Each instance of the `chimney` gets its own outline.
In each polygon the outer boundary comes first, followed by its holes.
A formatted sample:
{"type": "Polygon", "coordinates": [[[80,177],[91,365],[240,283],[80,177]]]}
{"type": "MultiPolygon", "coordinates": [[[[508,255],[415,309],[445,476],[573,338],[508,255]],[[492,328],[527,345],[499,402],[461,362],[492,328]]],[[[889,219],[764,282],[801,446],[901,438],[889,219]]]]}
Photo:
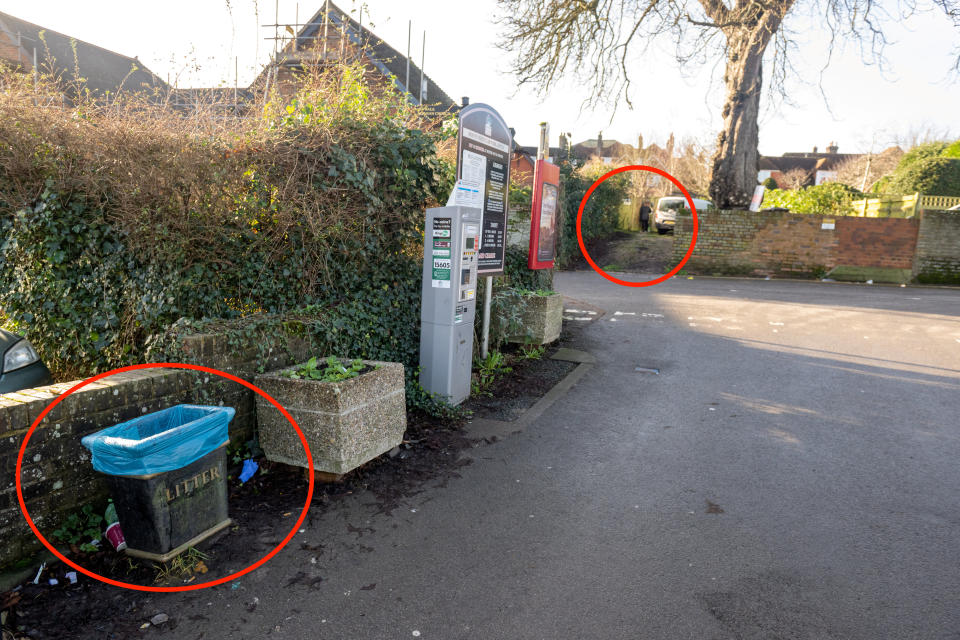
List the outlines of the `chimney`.
{"type": "Polygon", "coordinates": [[[602,131],[598,133],[597,146],[597,154],[599,157],[603,157],[602,151],[603,147],[602,131]]]}
{"type": "Polygon", "coordinates": [[[464,107],[468,106],[470,102],[469,97],[465,96],[464,95],[461,99],[461,106],[464,107]]]}
{"type": "Polygon", "coordinates": [[[831,142],[826,149],[827,153],[832,154],[837,154],[838,152],[838,147],[835,142],[831,142]]]}
{"type": "Polygon", "coordinates": [[[567,138],[565,134],[561,133],[559,137],[559,147],[561,155],[566,149],[567,147],[567,138]]]}
{"type": "Polygon", "coordinates": [[[815,145],[813,148],[812,153],[816,154],[817,152],[818,154],[818,147],[815,145]]]}

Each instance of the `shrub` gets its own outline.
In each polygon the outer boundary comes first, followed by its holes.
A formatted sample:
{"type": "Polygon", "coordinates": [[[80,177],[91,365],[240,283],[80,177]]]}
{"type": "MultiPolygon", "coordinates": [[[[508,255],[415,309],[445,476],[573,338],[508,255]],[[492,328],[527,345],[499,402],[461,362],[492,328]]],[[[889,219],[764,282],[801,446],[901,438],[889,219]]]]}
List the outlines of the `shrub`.
{"type": "Polygon", "coordinates": [[[776,189],[765,191],[762,204],[763,208],[776,207],[784,207],[795,213],[803,213],[829,215],[842,215],[848,212],[852,201],[866,196],[855,188],[839,183],[832,182],[793,190],[782,190],[776,189]]]}
{"type": "Polygon", "coordinates": [[[960,196],[960,158],[941,157],[924,158],[909,165],[905,168],[898,168],[885,187],[885,192],[903,194],[922,193],[927,195],[948,196],[960,196]]]}
{"type": "Polygon", "coordinates": [[[941,156],[948,147],[949,143],[942,141],[933,141],[916,145],[907,151],[902,157],[897,166],[896,172],[907,169],[913,165],[926,159],[941,156]]]}
{"type": "Polygon", "coordinates": [[[774,190],[779,188],[779,186],[775,179],[771,177],[767,177],[762,183],[766,190],[774,190]]]}

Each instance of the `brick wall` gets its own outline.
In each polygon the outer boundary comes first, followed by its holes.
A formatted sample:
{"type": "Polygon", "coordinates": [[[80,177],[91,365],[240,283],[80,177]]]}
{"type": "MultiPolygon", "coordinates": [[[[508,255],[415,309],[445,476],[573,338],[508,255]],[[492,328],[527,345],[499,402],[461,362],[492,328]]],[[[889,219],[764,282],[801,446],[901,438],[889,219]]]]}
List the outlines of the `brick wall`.
{"type": "MultiPolygon", "coordinates": [[[[22,472],[23,493],[28,509],[40,529],[48,538],[64,517],[88,503],[103,504],[107,496],[106,486],[91,466],[89,453],[79,442],[83,436],[144,414],[181,403],[195,402],[195,374],[182,370],[146,370],[117,374],[87,386],[63,400],[43,421],[32,435],[25,454],[22,472]]],[[[0,566],[4,566],[41,547],[19,510],[15,486],[15,468],[18,452],[28,428],[53,399],[76,383],[66,383],[0,395],[0,463],[5,481],[0,492],[0,566]]]]}
{"type": "Polygon", "coordinates": [[[914,257],[916,250],[919,221],[915,219],[842,217],[837,219],[837,228],[839,243],[837,260],[840,264],[861,267],[876,267],[898,269],[912,269],[914,257]]]}
{"type": "Polygon", "coordinates": [[[913,267],[916,278],[919,282],[950,284],[960,285],[960,212],[936,211],[924,211],[921,215],[921,221],[917,243],[917,252],[913,267]]]}
{"type": "MultiPolygon", "coordinates": [[[[685,269],[690,272],[736,275],[811,275],[834,265],[838,241],[836,231],[822,229],[823,216],[813,216],[782,213],[757,213],[746,211],[711,210],[697,214],[699,223],[697,246],[685,269]]],[[[689,246],[692,229],[692,216],[679,216],[673,245],[674,261],[678,263],[689,246]]]]}
{"type": "MultiPolygon", "coordinates": [[[[173,369],[148,369],[114,375],[87,386],[65,399],[44,420],[31,437],[24,459],[22,478],[25,501],[40,530],[55,544],[50,535],[68,514],[78,511],[83,504],[104,505],[108,494],[106,486],[92,467],[89,453],[81,444],[81,437],[147,413],[183,403],[232,406],[237,413],[229,428],[233,443],[249,440],[256,428],[254,392],[234,382],[207,373],[173,369]]],[[[29,426],[51,401],[76,383],[72,382],[0,395],[0,466],[5,480],[0,489],[0,567],[7,566],[41,547],[19,510],[15,486],[15,468],[18,452],[29,426]]],[[[254,343],[238,346],[224,335],[192,335],[182,339],[183,361],[212,367],[251,381],[259,370],[272,370],[307,359],[308,344],[292,336],[274,338],[272,344],[254,343]]]]}
{"type": "MultiPolygon", "coordinates": [[[[960,235],[959,215],[949,222],[939,222],[947,231],[917,219],[840,217],[770,212],[728,211],[711,210],[697,214],[699,223],[697,247],[685,268],[688,272],[723,275],[772,275],[810,277],[821,276],[829,272],[871,275],[869,269],[894,281],[902,277],[909,278],[917,255],[931,256],[923,262],[935,269],[937,264],[947,263],[947,268],[957,270],[960,235]],[[918,252],[918,232],[923,239],[922,229],[926,229],[925,251],[918,252]],[[834,222],[834,229],[824,228],[824,222],[834,222]]],[[[678,217],[673,248],[673,260],[678,263],[689,246],[692,229],[692,217],[678,217]]]]}

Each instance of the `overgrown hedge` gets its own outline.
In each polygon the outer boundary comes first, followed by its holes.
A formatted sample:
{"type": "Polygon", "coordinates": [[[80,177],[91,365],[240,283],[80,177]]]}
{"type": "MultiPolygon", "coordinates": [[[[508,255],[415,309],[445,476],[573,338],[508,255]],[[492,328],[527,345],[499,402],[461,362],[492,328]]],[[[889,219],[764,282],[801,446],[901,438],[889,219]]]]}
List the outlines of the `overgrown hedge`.
{"type": "MultiPolygon", "coordinates": [[[[558,265],[568,266],[580,253],[576,230],[577,213],[584,195],[600,175],[588,172],[564,163],[561,167],[561,202],[562,212],[560,240],[558,248],[558,265]]],[[[617,231],[619,224],[619,208],[623,200],[629,193],[628,181],[624,174],[618,174],[602,182],[593,192],[584,209],[581,224],[581,232],[585,242],[609,236],[617,231]]]]}
{"type": "Polygon", "coordinates": [[[227,122],[177,115],[152,102],[123,105],[35,108],[29,91],[18,93],[16,76],[3,79],[8,90],[0,102],[0,320],[27,335],[60,379],[72,378],[131,363],[168,357],[170,325],[182,328],[204,320],[299,313],[306,307],[321,318],[317,346],[336,354],[404,362],[414,391],[419,341],[420,287],[424,209],[446,199],[452,174],[437,157],[438,134],[418,130],[419,120],[400,95],[370,92],[356,68],[348,68],[306,79],[293,100],[267,102],[261,118],[227,122]]]}

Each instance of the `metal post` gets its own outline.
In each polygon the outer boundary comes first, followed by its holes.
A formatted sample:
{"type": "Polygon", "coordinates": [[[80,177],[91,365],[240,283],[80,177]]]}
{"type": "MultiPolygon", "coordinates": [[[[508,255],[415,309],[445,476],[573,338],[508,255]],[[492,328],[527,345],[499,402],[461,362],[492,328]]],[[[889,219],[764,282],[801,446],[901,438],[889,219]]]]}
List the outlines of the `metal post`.
{"type": "Polygon", "coordinates": [[[410,80],[410,62],[411,48],[412,26],[412,20],[408,20],[408,43],[406,61],[406,66],[405,89],[409,95],[412,95],[409,84],[410,80]]]}
{"type": "Polygon", "coordinates": [[[296,4],[295,19],[294,31],[293,46],[293,51],[296,53],[298,49],[299,21],[299,3],[296,4]]]}
{"type": "Polygon", "coordinates": [[[346,17],[343,13],[341,16],[341,23],[340,46],[340,57],[342,61],[344,57],[345,48],[346,26],[346,17]]]}
{"type": "Polygon", "coordinates": [[[34,88],[36,92],[36,88],[37,89],[39,81],[39,77],[37,57],[37,50],[34,46],[33,53],[33,68],[34,88]]]}
{"type": "Polygon", "coordinates": [[[327,52],[327,46],[329,19],[329,0],[325,0],[324,13],[324,21],[323,44],[323,58],[326,62],[327,52]]]}
{"type": "Polygon", "coordinates": [[[265,82],[264,99],[264,111],[266,111],[267,106],[269,102],[270,89],[271,81],[271,76],[272,68],[268,66],[266,76],[265,82]]]}
{"type": "Polygon", "coordinates": [[[485,359],[487,357],[489,348],[489,334],[492,294],[493,280],[492,276],[486,276],[485,279],[482,324],[481,358],[485,359]]]}
{"type": "Polygon", "coordinates": [[[277,55],[277,49],[279,37],[279,33],[278,29],[279,25],[279,0],[275,0],[275,22],[274,26],[275,30],[274,41],[274,50],[273,54],[275,60],[277,55]]]}
{"type": "Polygon", "coordinates": [[[234,102],[234,109],[235,115],[239,113],[238,104],[238,56],[235,56],[235,75],[234,96],[233,94],[234,102]]]}
{"type": "Polygon", "coordinates": [[[420,71],[420,87],[418,92],[419,98],[419,102],[421,106],[426,98],[425,93],[426,76],[424,71],[425,63],[425,53],[426,31],[423,34],[422,53],[422,57],[420,71]]]}
{"type": "Polygon", "coordinates": [[[546,122],[540,122],[540,139],[539,141],[537,158],[538,160],[545,159],[549,156],[549,124],[546,122]]]}

